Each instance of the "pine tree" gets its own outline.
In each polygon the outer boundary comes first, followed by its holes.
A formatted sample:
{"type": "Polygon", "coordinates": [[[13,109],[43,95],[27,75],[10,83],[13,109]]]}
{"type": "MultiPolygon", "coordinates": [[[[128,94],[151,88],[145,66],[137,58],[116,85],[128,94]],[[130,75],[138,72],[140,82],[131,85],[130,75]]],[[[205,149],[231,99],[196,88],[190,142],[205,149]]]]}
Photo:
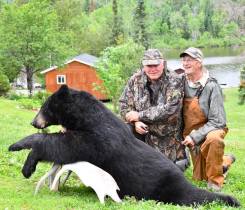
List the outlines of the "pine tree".
{"type": "Polygon", "coordinates": [[[84,10],[86,14],[89,14],[90,6],[90,1],[89,0],[85,0],[84,4],[83,8],[84,6],[84,10]]]}
{"type": "Polygon", "coordinates": [[[135,11],[134,18],[135,28],[134,39],[136,43],[138,43],[142,44],[145,48],[146,50],[149,46],[149,43],[148,36],[146,32],[145,20],[146,16],[145,9],[144,0],[137,0],[137,5],[135,11]]]}
{"type": "Polygon", "coordinates": [[[97,1],[95,0],[85,0],[84,5],[83,3],[84,10],[86,14],[90,14],[92,12],[96,9],[97,1]]]}
{"type": "Polygon", "coordinates": [[[120,16],[119,18],[118,11],[117,0],[113,0],[112,2],[113,18],[112,36],[112,44],[118,44],[119,40],[123,37],[123,32],[122,30],[120,16]]]}
{"type": "Polygon", "coordinates": [[[213,6],[210,0],[206,0],[205,4],[204,13],[204,31],[209,31],[211,33],[215,33],[213,32],[213,28],[212,17],[214,12],[213,10],[214,4],[213,6]]]}

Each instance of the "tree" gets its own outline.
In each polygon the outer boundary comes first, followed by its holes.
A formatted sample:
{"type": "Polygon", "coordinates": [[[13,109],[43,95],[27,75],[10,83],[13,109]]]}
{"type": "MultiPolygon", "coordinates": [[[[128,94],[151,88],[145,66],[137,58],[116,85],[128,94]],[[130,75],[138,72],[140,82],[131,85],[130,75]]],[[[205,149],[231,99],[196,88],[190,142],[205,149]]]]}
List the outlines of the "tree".
{"type": "Polygon", "coordinates": [[[81,38],[81,33],[82,35],[84,30],[83,25],[86,25],[87,21],[87,16],[83,10],[83,3],[82,5],[83,0],[55,0],[54,4],[53,2],[53,7],[57,15],[59,29],[62,30],[63,35],[65,33],[70,43],[70,47],[74,53],[79,54],[81,53],[80,48],[78,43],[80,43],[82,39],[81,38]]]}
{"type": "Polygon", "coordinates": [[[211,32],[213,31],[213,27],[212,20],[214,6],[210,0],[206,0],[205,2],[204,15],[204,30],[207,31],[211,32]]]}
{"type": "Polygon", "coordinates": [[[112,35],[112,44],[116,44],[120,43],[120,39],[124,38],[123,37],[123,31],[122,31],[120,18],[118,14],[118,11],[117,0],[113,0],[112,3],[113,18],[112,35]]]}
{"type": "Polygon", "coordinates": [[[199,9],[198,5],[192,8],[192,13],[188,15],[188,26],[189,30],[191,33],[191,38],[193,41],[197,41],[201,34],[201,29],[203,25],[203,12],[200,12],[199,9]]]}
{"type": "Polygon", "coordinates": [[[112,13],[111,6],[105,6],[107,7],[97,9],[88,16],[90,17],[85,17],[83,18],[83,22],[81,22],[82,26],[80,29],[80,34],[77,34],[77,46],[79,47],[80,51],[80,52],[84,52],[89,53],[96,56],[99,56],[102,51],[109,46],[111,46],[112,28],[112,13]]]}
{"type": "Polygon", "coordinates": [[[146,50],[149,46],[149,42],[148,37],[146,30],[146,26],[145,19],[146,15],[145,10],[144,0],[137,0],[137,5],[135,9],[134,20],[135,24],[135,28],[134,41],[137,43],[139,43],[145,47],[146,50]]]}
{"type": "Polygon", "coordinates": [[[126,83],[128,79],[137,68],[139,68],[141,56],[143,55],[144,47],[131,41],[127,42],[127,43],[113,47],[109,47],[104,50],[100,59],[98,66],[98,72],[100,77],[103,81],[103,86],[98,86],[98,84],[95,84],[95,87],[105,92],[106,95],[112,100],[114,112],[118,112],[118,100],[126,83]]]}
{"type": "Polygon", "coordinates": [[[86,0],[84,2],[83,9],[87,15],[88,13],[89,15],[90,9],[90,0],[86,0]]]}
{"type": "Polygon", "coordinates": [[[3,0],[0,0],[0,12],[1,10],[1,9],[5,3],[4,2],[3,0]]]}
{"type": "Polygon", "coordinates": [[[68,55],[69,36],[66,37],[66,34],[59,30],[57,16],[54,10],[50,6],[50,2],[47,0],[30,0],[28,3],[18,6],[14,3],[6,5],[3,9],[0,18],[0,59],[5,70],[6,70],[6,66],[11,67],[16,72],[23,71],[26,75],[29,94],[31,97],[33,88],[33,75],[40,70],[44,69],[48,66],[61,63],[68,55]]]}
{"type": "Polygon", "coordinates": [[[239,96],[239,100],[238,104],[243,105],[245,102],[245,65],[240,71],[240,81],[239,96]]]}

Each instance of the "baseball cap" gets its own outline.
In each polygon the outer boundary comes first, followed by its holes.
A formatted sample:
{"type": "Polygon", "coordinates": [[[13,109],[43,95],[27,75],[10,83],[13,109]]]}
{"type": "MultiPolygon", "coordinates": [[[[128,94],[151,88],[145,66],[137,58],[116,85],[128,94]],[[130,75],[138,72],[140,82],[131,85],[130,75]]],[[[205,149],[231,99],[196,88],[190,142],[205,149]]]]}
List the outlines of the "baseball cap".
{"type": "Polygon", "coordinates": [[[161,53],[158,49],[149,49],[145,51],[142,61],[142,63],[144,66],[147,65],[158,65],[162,62],[160,61],[163,60],[163,57],[161,53]]]}
{"type": "Polygon", "coordinates": [[[203,54],[201,50],[197,48],[193,47],[191,47],[187,49],[179,55],[181,56],[179,57],[184,57],[186,54],[197,60],[201,62],[203,61],[203,54]]]}

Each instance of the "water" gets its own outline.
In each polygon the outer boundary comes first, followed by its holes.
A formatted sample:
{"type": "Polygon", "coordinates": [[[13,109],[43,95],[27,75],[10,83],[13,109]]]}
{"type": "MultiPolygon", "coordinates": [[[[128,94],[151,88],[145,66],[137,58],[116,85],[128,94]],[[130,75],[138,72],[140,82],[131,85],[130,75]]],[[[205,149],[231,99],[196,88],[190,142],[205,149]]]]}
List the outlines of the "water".
{"type": "MultiPolygon", "coordinates": [[[[221,84],[223,88],[230,87],[238,87],[240,83],[240,70],[244,65],[245,67],[245,47],[243,46],[244,47],[230,48],[223,48],[207,49],[203,50],[205,55],[204,62],[205,67],[209,70],[211,76],[217,79],[219,83],[220,84],[221,84]]],[[[175,51],[170,51],[164,54],[168,54],[169,59],[167,60],[169,69],[172,70],[182,67],[180,62],[179,55],[181,51],[173,50],[175,51]]]]}

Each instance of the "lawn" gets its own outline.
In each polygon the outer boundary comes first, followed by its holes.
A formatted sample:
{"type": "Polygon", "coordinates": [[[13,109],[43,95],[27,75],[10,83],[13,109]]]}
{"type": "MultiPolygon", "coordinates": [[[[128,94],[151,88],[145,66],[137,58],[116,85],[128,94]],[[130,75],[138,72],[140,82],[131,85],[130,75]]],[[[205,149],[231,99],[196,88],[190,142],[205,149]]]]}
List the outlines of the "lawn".
{"type": "MultiPolygon", "coordinates": [[[[123,209],[127,210],[158,209],[170,210],[175,209],[194,209],[190,207],[183,207],[153,202],[155,201],[137,201],[133,198],[127,198],[123,200],[123,203],[119,204],[114,203],[111,199],[107,199],[104,205],[100,204],[94,192],[90,189],[82,185],[74,175],[68,181],[66,185],[61,188],[59,192],[53,192],[49,191],[48,187],[44,186],[36,196],[33,195],[35,187],[39,179],[51,166],[46,163],[42,163],[38,164],[36,171],[29,179],[25,179],[20,172],[28,151],[24,151],[12,153],[8,152],[8,146],[21,138],[38,131],[29,124],[37,112],[20,108],[17,102],[0,98],[0,137],[1,135],[0,147],[0,209],[38,209],[42,210],[49,209],[81,209],[85,210],[104,209],[123,209]]],[[[238,158],[230,171],[227,177],[223,192],[235,196],[245,208],[245,159],[244,155],[245,147],[245,105],[237,105],[238,99],[238,90],[235,88],[224,90],[225,96],[225,108],[226,108],[229,132],[225,140],[226,144],[226,153],[233,153],[238,158]]],[[[195,207],[195,209],[234,209],[218,203],[195,207]]],[[[205,189],[206,185],[204,182],[191,182],[205,189]]],[[[188,179],[191,180],[191,168],[185,174],[188,179]]],[[[52,132],[60,127],[51,127],[52,132]]]]}

